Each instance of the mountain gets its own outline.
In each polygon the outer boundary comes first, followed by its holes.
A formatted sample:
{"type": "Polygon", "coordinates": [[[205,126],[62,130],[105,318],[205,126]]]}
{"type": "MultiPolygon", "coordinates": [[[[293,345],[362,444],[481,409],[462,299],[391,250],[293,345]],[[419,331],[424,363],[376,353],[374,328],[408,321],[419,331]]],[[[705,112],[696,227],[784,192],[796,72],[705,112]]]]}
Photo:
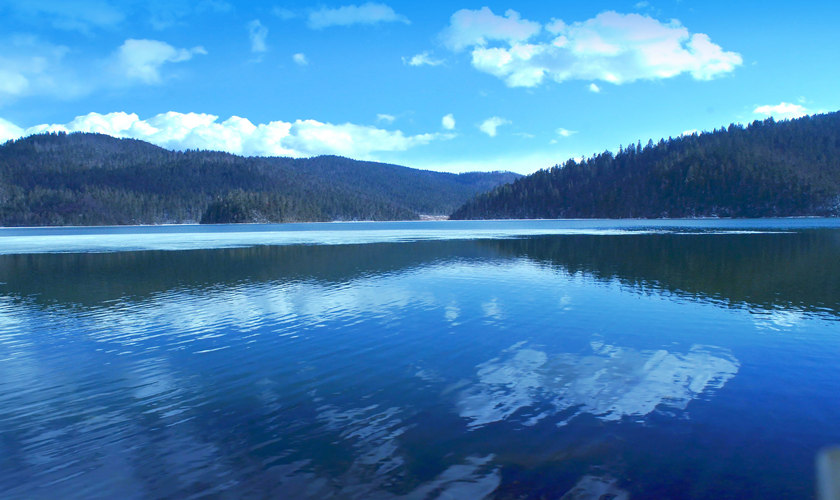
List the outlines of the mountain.
{"type": "Polygon", "coordinates": [[[823,216],[840,215],[840,111],[779,122],[772,120],[756,121],[746,127],[734,125],[707,133],[688,135],[652,143],[631,145],[615,154],[608,151],[582,161],[569,160],[563,165],[540,171],[471,199],[450,216],[455,219],[526,218],[649,218],[714,216],[753,217],[819,215],[823,216]]]}
{"type": "Polygon", "coordinates": [[[32,136],[0,145],[0,226],[143,224],[197,222],[275,222],[353,220],[412,220],[422,214],[445,215],[474,195],[519,178],[517,174],[505,172],[455,174],[426,171],[379,163],[358,161],[334,156],[324,156],[307,159],[244,157],[218,152],[196,151],[174,152],[138,140],[113,138],[105,134],[65,133],[32,136]]]}

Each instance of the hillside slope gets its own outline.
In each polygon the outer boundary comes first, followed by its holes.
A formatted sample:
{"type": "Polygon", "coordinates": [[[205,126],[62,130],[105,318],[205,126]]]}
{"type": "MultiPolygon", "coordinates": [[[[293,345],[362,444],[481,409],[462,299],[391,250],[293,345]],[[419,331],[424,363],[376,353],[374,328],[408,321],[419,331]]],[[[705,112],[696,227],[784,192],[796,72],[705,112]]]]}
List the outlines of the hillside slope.
{"type": "Polygon", "coordinates": [[[747,127],[734,125],[709,133],[690,135],[646,145],[631,145],[615,154],[606,152],[580,162],[570,160],[563,165],[540,171],[472,199],[452,214],[455,219],[525,218],[647,218],[717,216],[750,217],[817,215],[840,215],[840,113],[830,113],[781,122],[771,120],[756,121],[747,127]]]}
{"type": "Polygon", "coordinates": [[[419,214],[443,215],[448,213],[476,194],[519,177],[511,173],[452,174],[418,170],[405,167],[326,156],[307,159],[243,157],[225,153],[200,151],[172,152],[139,140],[114,138],[106,135],[77,133],[37,135],[0,145],[0,226],[135,224],[198,222],[263,222],[416,219],[419,214]]]}

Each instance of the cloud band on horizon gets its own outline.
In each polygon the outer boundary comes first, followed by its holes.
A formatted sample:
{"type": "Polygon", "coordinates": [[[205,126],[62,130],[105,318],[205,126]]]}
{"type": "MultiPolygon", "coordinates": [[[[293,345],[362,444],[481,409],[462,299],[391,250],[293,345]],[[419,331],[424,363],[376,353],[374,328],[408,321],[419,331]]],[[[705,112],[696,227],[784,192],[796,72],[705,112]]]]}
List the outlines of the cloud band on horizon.
{"type": "Polygon", "coordinates": [[[377,152],[402,151],[438,140],[451,138],[450,134],[430,133],[407,135],[398,130],[388,130],[372,126],[349,123],[333,124],[310,119],[291,122],[277,121],[256,125],[246,118],[234,116],[220,122],[218,116],[212,114],[167,112],[142,120],[135,113],[115,112],[105,114],[95,113],[79,116],[67,124],[41,124],[25,129],[0,118],[0,142],[40,133],[57,132],[84,132],[101,133],[115,137],[139,139],[172,150],[194,149],[223,151],[246,156],[280,156],[303,157],[332,154],[362,159],[374,159],[373,154],[377,152]]]}

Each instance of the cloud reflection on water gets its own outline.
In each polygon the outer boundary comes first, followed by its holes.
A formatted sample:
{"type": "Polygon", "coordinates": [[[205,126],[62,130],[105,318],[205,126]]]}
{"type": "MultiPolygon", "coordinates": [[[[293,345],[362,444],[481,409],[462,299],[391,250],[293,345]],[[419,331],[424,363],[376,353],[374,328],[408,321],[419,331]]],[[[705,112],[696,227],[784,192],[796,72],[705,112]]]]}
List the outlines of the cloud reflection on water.
{"type": "Polygon", "coordinates": [[[627,417],[645,417],[661,405],[684,411],[688,404],[702,393],[720,388],[738,372],[740,364],[728,351],[718,348],[696,345],[684,353],[674,353],[666,350],[646,351],[614,346],[596,340],[591,342],[592,353],[582,355],[566,353],[551,354],[518,343],[506,350],[501,357],[492,359],[477,367],[477,380],[461,392],[457,403],[459,414],[469,420],[469,427],[476,428],[517,417],[525,425],[532,425],[547,417],[572,412],[559,421],[558,426],[583,413],[591,414],[604,421],[615,421],[627,417]]]}
{"type": "MultiPolygon", "coordinates": [[[[143,302],[127,304],[120,308],[98,309],[77,319],[89,323],[84,330],[96,341],[118,344],[122,347],[172,348],[196,342],[195,352],[204,352],[197,346],[215,346],[214,338],[224,347],[230,347],[229,342],[239,342],[226,336],[226,331],[232,327],[241,332],[265,333],[266,324],[281,335],[297,335],[295,325],[315,326],[338,320],[350,323],[372,318],[386,318],[389,312],[415,307],[432,307],[436,300],[431,294],[418,293],[394,280],[381,279],[375,282],[362,280],[341,286],[326,286],[322,284],[305,282],[279,286],[244,286],[205,292],[179,291],[157,295],[143,302]]],[[[0,327],[3,320],[0,314],[0,327]]]]}
{"type": "Polygon", "coordinates": [[[792,329],[806,320],[805,314],[794,309],[788,310],[781,310],[777,309],[768,311],[751,311],[751,318],[758,330],[783,331],[787,331],[792,329]]]}

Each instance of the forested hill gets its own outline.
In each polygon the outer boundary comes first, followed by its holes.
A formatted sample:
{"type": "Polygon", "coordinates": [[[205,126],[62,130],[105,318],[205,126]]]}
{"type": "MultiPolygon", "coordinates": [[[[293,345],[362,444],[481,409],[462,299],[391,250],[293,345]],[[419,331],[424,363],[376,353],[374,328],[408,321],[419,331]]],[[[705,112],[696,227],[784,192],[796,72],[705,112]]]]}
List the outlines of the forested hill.
{"type": "Polygon", "coordinates": [[[524,218],[646,218],[716,216],[750,217],[817,215],[840,215],[840,113],[830,113],[781,122],[771,120],[756,121],[747,127],[735,125],[708,133],[690,135],[652,143],[631,145],[615,154],[606,152],[579,162],[571,159],[563,165],[540,171],[472,199],[450,216],[457,219],[524,218]]]}
{"type": "Polygon", "coordinates": [[[323,156],[308,159],[245,157],[224,153],[199,151],[172,152],[139,140],[117,139],[106,135],[77,133],[37,135],[0,145],[0,226],[134,224],[198,222],[262,222],[417,219],[420,214],[446,215],[476,194],[519,178],[517,174],[503,172],[459,174],[440,173],[332,156],[323,156]]]}

